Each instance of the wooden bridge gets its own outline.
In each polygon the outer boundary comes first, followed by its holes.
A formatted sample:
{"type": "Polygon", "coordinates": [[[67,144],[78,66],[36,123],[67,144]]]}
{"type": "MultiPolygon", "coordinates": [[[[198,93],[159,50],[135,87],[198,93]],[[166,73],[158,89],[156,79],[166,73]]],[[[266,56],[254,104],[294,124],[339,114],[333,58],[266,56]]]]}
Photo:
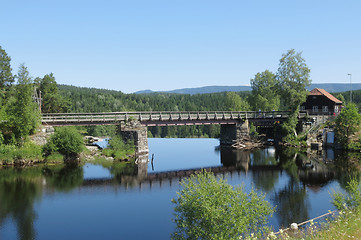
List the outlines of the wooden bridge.
{"type": "MultiPolygon", "coordinates": [[[[254,112],[255,111],[249,112],[228,111],[178,112],[168,112],[162,111],[160,112],[119,112],[97,113],[46,113],[42,115],[42,124],[45,125],[55,126],[74,125],[114,125],[124,121],[137,120],[144,126],[159,126],[182,125],[196,125],[219,124],[236,124],[237,122],[246,120],[256,123],[282,121],[288,118],[290,112],[286,111],[254,112]]],[[[307,113],[300,113],[300,117],[305,115],[307,113]]]]}

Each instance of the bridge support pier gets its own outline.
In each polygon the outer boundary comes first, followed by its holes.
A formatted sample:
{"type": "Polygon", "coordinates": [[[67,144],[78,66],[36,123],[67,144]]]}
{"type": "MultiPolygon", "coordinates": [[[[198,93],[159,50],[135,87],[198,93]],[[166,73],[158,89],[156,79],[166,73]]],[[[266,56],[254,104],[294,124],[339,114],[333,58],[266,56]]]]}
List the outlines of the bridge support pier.
{"type": "Polygon", "coordinates": [[[136,121],[129,121],[127,122],[121,122],[119,130],[119,133],[125,142],[130,141],[128,140],[133,141],[136,148],[136,153],[138,156],[141,155],[148,154],[149,150],[148,146],[147,127],[140,124],[140,122],[136,121]]]}
{"type": "Polygon", "coordinates": [[[220,142],[221,145],[231,145],[238,141],[239,140],[243,139],[245,136],[249,136],[249,125],[248,120],[244,120],[246,121],[242,121],[235,124],[223,124],[221,125],[220,142]]]}

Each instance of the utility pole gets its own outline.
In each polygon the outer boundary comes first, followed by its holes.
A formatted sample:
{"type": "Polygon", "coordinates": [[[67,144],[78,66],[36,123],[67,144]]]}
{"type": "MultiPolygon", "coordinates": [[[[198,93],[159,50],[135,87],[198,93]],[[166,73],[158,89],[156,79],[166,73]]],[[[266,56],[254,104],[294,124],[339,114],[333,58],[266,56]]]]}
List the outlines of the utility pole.
{"type": "Polygon", "coordinates": [[[352,74],[349,73],[348,75],[350,76],[350,101],[352,104],[352,74]]]}

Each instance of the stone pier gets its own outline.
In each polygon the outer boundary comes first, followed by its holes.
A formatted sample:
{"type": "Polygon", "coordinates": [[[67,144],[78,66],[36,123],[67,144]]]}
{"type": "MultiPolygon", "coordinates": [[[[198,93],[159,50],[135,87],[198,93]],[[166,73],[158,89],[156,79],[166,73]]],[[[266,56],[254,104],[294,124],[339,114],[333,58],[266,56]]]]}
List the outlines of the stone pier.
{"type": "Polygon", "coordinates": [[[129,121],[125,122],[122,122],[120,125],[119,133],[122,137],[125,142],[129,141],[129,140],[133,141],[136,148],[136,153],[137,155],[141,155],[148,154],[149,150],[148,145],[147,131],[147,127],[142,125],[139,121],[129,121]]]}
{"type": "Polygon", "coordinates": [[[246,121],[239,122],[235,124],[225,124],[221,125],[220,142],[221,145],[231,145],[240,140],[246,136],[249,136],[249,125],[248,120],[244,120],[246,121]]]}

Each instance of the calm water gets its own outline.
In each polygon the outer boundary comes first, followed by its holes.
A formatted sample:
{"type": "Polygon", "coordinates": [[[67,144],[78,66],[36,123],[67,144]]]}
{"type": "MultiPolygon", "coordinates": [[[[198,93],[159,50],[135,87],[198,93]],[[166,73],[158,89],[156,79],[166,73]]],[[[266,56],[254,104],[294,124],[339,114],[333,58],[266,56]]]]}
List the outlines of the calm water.
{"type": "Polygon", "coordinates": [[[271,147],[250,152],[234,151],[218,148],[219,141],[214,139],[149,139],[150,159],[154,153],[154,161],[134,167],[129,164],[108,164],[96,165],[87,163],[83,166],[40,166],[24,169],[0,169],[0,239],[168,239],[175,227],[171,220],[173,216],[173,206],[171,200],[179,189],[179,177],[169,177],[178,174],[187,174],[182,170],[209,167],[217,169],[219,176],[225,178],[231,185],[244,184],[246,190],[254,188],[267,193],[267,200],[278,209],[270,221],[275,228],[294,222],[300,222],[335,209],[330,202],[330,191],[343,189],[353,168],[341,164],[342,157],[329,150],[319,156],[309,157],[289,151],[279,151],[271,147]]]}

